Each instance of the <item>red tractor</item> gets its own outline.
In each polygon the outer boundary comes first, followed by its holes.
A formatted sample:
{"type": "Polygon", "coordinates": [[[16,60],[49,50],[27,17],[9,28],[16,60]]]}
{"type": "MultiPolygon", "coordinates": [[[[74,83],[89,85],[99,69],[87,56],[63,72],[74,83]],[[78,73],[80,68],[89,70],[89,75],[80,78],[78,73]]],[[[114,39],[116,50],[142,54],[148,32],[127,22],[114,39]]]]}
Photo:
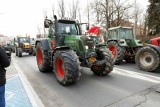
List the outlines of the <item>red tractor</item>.
{"type": "Polygon", "coordinates": [[[148,71],[153,71],[157,70],[160,66],[160,37],[152,39],[151,39],[147,45],[147,46],[144,47],[138,50],[137,55],[136,53],[135,61],[137,65],[141,70],[148,71]]]}

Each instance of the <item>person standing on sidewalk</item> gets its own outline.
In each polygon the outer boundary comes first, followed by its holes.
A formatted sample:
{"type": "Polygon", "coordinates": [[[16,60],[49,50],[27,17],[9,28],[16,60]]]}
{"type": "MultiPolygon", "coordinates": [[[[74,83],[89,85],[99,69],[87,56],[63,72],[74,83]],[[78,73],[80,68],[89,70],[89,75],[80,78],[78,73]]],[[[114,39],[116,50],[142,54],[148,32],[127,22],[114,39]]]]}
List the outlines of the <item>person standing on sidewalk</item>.
{"type": "Polygon", "coordinates": [[[0,43],[0,107],[5,107],[5,91],[6,77],[6,72],[5,68],[9,66],[10,64],[10,62],[5,50],[4,51],[4,47],[3,49],[0,43]]]}

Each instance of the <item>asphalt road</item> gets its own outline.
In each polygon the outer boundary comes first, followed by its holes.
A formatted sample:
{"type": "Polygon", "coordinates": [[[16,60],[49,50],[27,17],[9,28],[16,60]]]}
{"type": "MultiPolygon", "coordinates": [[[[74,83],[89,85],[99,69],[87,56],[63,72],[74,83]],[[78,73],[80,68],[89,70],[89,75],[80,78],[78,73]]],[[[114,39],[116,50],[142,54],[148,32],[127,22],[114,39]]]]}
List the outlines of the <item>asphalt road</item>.
{"type": "Polygon", "coordinates": [[[127,64],[125,63],[121,65],[115,65],[113,72],[111,72],[108,76],[102,77],[95,76],[88,68],[83,68],[82,70],[82,74],[80,80],[75,84],[68,86],[61,86],[56,80],[54,73],[50,72],[51,73],[43,73],[39,72],[37,65],[36,58],[35,56],[24,55],[21,58],[17,57],[13,54],[13,57],[16,62],[22,70],[24,74],[46,107],[102,107],[111,106],[116,107],[120,105],[123,107],[127,107],[123,105],[130,104],[128,107],[139,105],[140,101],[143,101],[143,99],[135,97],[134,96],[141,94],[146,95],[146,94],[151,88],[156,86],[160,84],[160,71],[155,72],[155,73],[140,71],[135,64],[127,64]],[[135,102],[136,103],[132,104],[134,100],[135,102]],[[118,105],[115,104],[120,104],[118,105]]]}

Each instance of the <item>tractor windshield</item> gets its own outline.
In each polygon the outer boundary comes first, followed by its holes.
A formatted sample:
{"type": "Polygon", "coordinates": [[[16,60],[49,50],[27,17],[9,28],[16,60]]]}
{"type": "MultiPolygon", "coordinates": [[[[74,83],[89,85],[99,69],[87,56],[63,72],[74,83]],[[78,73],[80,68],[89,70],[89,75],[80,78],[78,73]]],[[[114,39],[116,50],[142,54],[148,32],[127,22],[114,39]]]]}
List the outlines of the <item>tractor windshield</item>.
{"type": "Polygon", "coordinates": [[[29,38],[19,38],[21,44],[22,43],[29,43],[29,38]]]}
{"type": "Polygon", "coordinates": [[[133,35],[133,30],[131,29],[120,29],[119,38],[122,39],[133,39],[134,38],[133,35]]]}
{"type": "Polygon", "coordinates": [[[75,35],[79,35],[79,29],[77,25],[74,23],[76,22],[72,23],[74,22],[70,23],[60,22],[58,24],[58,33],[63,34],[75,35]]]}

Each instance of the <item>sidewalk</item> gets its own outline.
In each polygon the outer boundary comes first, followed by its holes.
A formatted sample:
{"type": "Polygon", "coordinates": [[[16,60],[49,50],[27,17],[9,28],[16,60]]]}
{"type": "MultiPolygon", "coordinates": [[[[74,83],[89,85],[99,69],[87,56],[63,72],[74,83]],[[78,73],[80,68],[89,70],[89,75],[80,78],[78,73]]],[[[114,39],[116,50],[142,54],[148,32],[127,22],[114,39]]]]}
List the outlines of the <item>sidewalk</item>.
{"type": "Polygon", "coordinates": [[[6,99],[6,107],[44,107],[44,106],[38,96],[35,92],[31,86],[28,81],[23,74],[21,70],[18,66],[16,62],[17,61],[12,60],[11,63],[11,65],[5,70],[7,70],[6,73],[7,82],[6,83],[6,91],[5,95],[6,99]]]}

